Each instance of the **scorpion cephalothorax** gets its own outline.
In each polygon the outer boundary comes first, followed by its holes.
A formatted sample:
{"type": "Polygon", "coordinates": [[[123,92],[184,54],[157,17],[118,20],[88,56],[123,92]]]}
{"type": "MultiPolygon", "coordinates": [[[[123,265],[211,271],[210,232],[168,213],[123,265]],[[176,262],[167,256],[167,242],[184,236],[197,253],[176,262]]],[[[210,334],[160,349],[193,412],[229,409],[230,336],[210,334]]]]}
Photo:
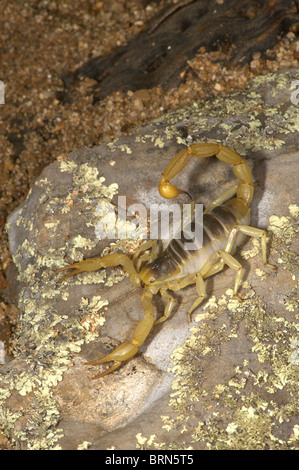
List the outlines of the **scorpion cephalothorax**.
{"type": "Polygon", "coordinates": [[[91,365],[113,361],[112,366],[94,378],[103,377],[119,367],[122,363],[135,355],[148,336],[154,325],[166,320],[171,313],[175,301],[168,291],[177,291],[191,284],[195,284],[198,296],[189,309],[187,313],[190,322],[192,312],[202,301],[205,295],[205,288],[204,279],[222,270],[225,264],[236,271],[234,293],[236,297],[241,279],[242,266],[233,256],[236,247],[243,243],[245,236],[252,236],[261,240],[263,262],[266,267],[275,268],[266,261],[266,235],[265,231],[250,226],[250,205],[253,199],[254,189],[251,172],[247,163],[243,161],[239,154],[224,146],[211,143],[201,143],[185,148],[172,159],[162,174],[159,186],[159,191],[162,196],[171,199],[184,191],[169,183],[186,165],[190,157],[209,157],[214,155],[221,161],[232,164],[234,174],[241,182],[225,192],[210,204],[203,213],[203,235],[202,246],[197,249],[187,250],[184,237],[172,239],[162,255],[157,256],[157,240],[146,241],[136,252],[132,258],[124,254],[110,254],[101,258],[92,258],[62,268],[58,272],[73,268],[74,271],[66,275],[62,280],[81,272],[90,271],[122,265],[134,285],[143,287],[141,298],[145,314],[144,319],[139,322],[133,333],[130,343],[122,343],[104,358],[86,364],[91,365]],[[163,314],[156,322],[151,297],[158,292],[168,301],[163,314]]]}

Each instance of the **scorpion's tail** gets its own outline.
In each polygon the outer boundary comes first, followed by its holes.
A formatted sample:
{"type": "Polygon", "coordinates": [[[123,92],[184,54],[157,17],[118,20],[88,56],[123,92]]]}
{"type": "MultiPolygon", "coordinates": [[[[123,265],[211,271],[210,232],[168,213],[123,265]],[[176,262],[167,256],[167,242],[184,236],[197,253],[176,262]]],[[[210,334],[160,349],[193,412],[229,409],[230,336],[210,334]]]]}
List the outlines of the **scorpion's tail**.
{"type": "Polygon", "coordinates": [[[202,143],[200,144],[195,144],[181,151],[173,157],[162,174],[159,186],[159,191],[162,196],[169,199],[176,197],[180,193],[185,192],[168,182],[175,177],[185,166],[189,160],[190,157],[195,157],[199,158],[210,157],[214,155],[220,160],[233,165],[233,171],[235,175],[241,182],[236,189],[237,198],[247,211],[253,198],[254,190],[252,175],[248,164],[242,159],[240,155],[226,146],[210,143],[202,143]]]}

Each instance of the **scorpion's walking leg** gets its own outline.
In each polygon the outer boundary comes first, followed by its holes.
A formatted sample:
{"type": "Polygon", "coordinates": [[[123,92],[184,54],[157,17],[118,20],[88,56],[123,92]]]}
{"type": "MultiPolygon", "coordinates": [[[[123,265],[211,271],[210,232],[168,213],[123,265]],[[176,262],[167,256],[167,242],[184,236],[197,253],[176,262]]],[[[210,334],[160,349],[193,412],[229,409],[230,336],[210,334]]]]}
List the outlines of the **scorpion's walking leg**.
{"type": "MultiPolygon", "coordinates": [[[[191,320],[191,314],[194,309],[201,303],[205,296],[205,287],[203,278],[200,272],[196,274],[190,274],[181,279],[172,281],[168,284],[168,288],[174,291],[178,291],[182,289],[187,286],[195,283],[198,295],[198,298],[194,302],[190,309],[189,309],[187,313],[189,323],[191,320]]],[[[166,307],[164,314],[155,324],[166,320],[168,317],[172,308],[170,299],[166,307]],[[168,312],[167,307],[170,307],[168,312]]],[[[160,290],[161,294],[163,295],[163,289],[160,290]]],[[[172,300],[172,298],[168,293],[168,295],[172,300]]],[[[167,292],[165,296],[166,298],[167,292]]]]}
{"type": "Polygon", "coordinates": [[[145,318],[139,322],[135,329],[130,343],[124,342],[117,347],[109,354],[102,359],[93,361],[86,363],[88,365],[95,365],[113,361],[113,365],[105,371],[97,376],[93,377],[95,379],[101,378],[117,369],[123,362],[133,357],[138,352],[139,348],[144,342],[151,330],[154,324],[154,311],[151,299],[153,294],[147,290],[142,295],[142,302],[145,314],[145,318]]]}
{"type": "Polygon", "coordinates": [[[227,252],[220,250],[219,249],[216,253],[212,254],[208,260],[201,269],[199,273],[196,274],[196,285],[198,296],[191,307],[187,312],[188,318],[188,322],[191,322],[191,314],[196,307],[202,302],[205,296],[205,288],[204,279],[212,275],[217,273],[222,270],[225,264],[237,271],[235,282],[234,291],[234,295],[237,296],[237,291],[240,283],[242,268],[241,264],[227,252]]]}
{"type": "Polygon", "coordinates": [[[225,251],[221,250],[220,250],[216,252],[216,256],[220,257],[224,264],[228,265],[228,266],[236,271],[236,273],[234,289],[233,293],[235,297],[238,297],[237,293],[241,280],[242,269],[242,265],[230,254],[225,251]]]}
{"type": "Polygon", "coordinates": [[[229,253],[223,250],[219,250],[213,254],[201,269],[200,272],[203,280],[221,271],[225,264],[236,271],[236,275],[234,289],[234,296],[238,297],[237,296],[237,292],[240,284],[241,279],[242,267],[240,263],[229,253]]]}
{"type": "Polygon", "coordinates": [[[162,297],[166,298],[168,301],[164,311],[163,317],[162,315],[157,321],[155,321],[154,325],[156,325],[163,322],[168,319],[170,315],[174,305],[174,299],[167,291],[167,289],[163,288],[161,288],[160,292],[162,297]]]}
{"type": "Polygon", "coordinates": [[[191,314],[194,309],[202,302],[205,296],[205,286],[203,278],[201,274],[197,272],[196,277],[196,287],[198,295],[198,297],[194,302],[187,312],[188,320],[189,324],[191,321],[191,314]]]}
{"type": "Polygon", "coordinates": [[[153,261],[153,260],[157,258],[157,240],[150,240],[145,242],[137,249],[132,258],[132,260],[135,265],[136,262],[136,268],[139,273],[142,263],[149,263],[153,261]]]}
{"type": "Polygon", "coordinates": [[[262,256],[264,267],[272,269],[276,271],[277,267],[267,262],[266,234],[264,230],[249,226],[245,225],[236,225],[230,232],[225,250],[226,252],[230,252],[233,246],[238,232],[240,232],[248,236],[260,239],[261,243],[262,256]]]}
{"type": "MultiPolygon", "coordinates": [[[[240,264],[230,253],[234,245],[238,231],[245,235],[261,239],[261,245],[263,262],[265,267],[275,270],[278,269],[274,265],[267,263],[266,242],[266,231],[254,227],[243,225],[235,225],[229,234],[226,246],[224,251],[219,251],[214,254],[208,261],[201,270],[201,273],[204,279],[205,278],[209,277],[221,271],[226,264],[234,269],[238,269],[239,270],[237,275],[240,280],[241,278],[241,273],[240,264]],[[226,253],[230,256],[225,255],[223,256],[218,253],[226,253]],[[217,261],[215,257],[218,257],[218,261],[217,261]]],[[[237,296],[237,290],[240,282],[236,278],[237,286],[235,283],[234,295],[237,296]]]]}

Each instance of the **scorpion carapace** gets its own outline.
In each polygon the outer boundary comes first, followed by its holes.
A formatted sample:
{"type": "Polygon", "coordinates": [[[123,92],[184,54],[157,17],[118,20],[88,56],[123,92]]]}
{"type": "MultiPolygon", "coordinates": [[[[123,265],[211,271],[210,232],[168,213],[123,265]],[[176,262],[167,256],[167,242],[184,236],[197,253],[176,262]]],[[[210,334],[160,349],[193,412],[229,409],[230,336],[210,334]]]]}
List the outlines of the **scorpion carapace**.
{"type": "Polygon", "coordinates": [[[147,241],[136,251],[132,258],[124,254],[112,254],[99,258],[92,258],[64,267],[59,271],[75,269],[60,281],[78,273],[122,265],[134,285],[143,287],[141,298],[145,315],[143,320],[138,323],[134,331],[130,342],[122,343],[104,358],[86,363],[92,365],[113,362],[112,366],[94,378],[100,378],[110,373],[119,367],[122,363],[135,355],[148,336],[154,325],[164,321],[170,316],[175,301],[168,291],[177,291],[191,284],[195,284],[198,296],[187,312],[188,320],[191,321],[191,313],[201,303],[205,296],[205,288],[204,279],[222,270],[226,264],[236,272],[234,287],[234,293],[236,297],[241,279],[242,266],[233,256],[236,247],[243,243],[245,236],[251,236],[260,239],[262,252],[263,262],[266,267],[274,268],[266,260],[266,235],[265,231],[250,226],[250,205],[253,199],[254,189],[252,176],[248,164],[242,160],[239,154],[225,146],[211,143],[203,143],[193,145],[180,151],[170,162],[162,174],[159,186],[159,193],[166,198],[173,198],[184,191],[179,189],[169,182],[185,167],[190,157],[204,158],[215,155],[219,160],[233,165],[233,171],[235,175],[241,182],[222,194],[207,207],[203,214],[203,243],[200,249],[187,250],[184,238],[172,240],[161,256],[157,256],[157,240],[147,241]],[[166,299],[167,303],[163,315],[155,322],[155,315],[152,303],[152,296],[158,293],[166,299]]]}

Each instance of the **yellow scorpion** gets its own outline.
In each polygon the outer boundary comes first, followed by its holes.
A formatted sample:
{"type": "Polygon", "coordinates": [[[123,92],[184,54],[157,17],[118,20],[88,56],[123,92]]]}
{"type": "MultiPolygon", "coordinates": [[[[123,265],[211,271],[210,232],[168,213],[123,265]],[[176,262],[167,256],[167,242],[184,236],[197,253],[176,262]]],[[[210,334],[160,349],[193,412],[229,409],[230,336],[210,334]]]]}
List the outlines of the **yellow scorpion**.
{"type": "Polygon", "coordinates": [[[169,182],[183,169],[191,157],[201,158],[215,156],[221,161],[232,164],[234,175],[242,182],[227,190],[210,204],[203,213],[203,237],[201,249],[188,250],[185,246],[186,240],[183,235],[181,239],[173,239],[161,255],[157,255],[157,240],[146,241],[135,253],[132,258],[124,254],[112,254],[99,258],[92,258],[61,268],[57,272],[70,269],[75,269],[60,280],[61,281],[78,273],[93,271],[104,268],[122,265],[134,285],[143,287],[143,292],[141,298],[145,315],[143,320],[138,323],[133,333],[131,341],[122,343],[104,358],[86,363],[92,365],[113,362],[112,366],[94,378],[100,378],[114,371],[125,361],[133,357],[145,341],[154,326],[159,323],[164,322],[170,315],[174,305],[174,300],[168,291],[177,291],[191,284],[195,284],[198,296],[189,309],[187,313],[190,322],[192,312],[203,300],[205,296],[205,288],[204,279],[222,270],[225,265],[236,271],[234,293],[236,297],[241,280],[242,266],[233,256],[236,248],[244,242],[245,236],[250,236],[260,239],[264,266],[275,269],[272,265],[267,263],[266,252],[266,231],[250,226],[250,205],[252,201],[254,192],[253,180],[250,169],[247,163],[243,161],[239,154],[225,146],[212,143],[199,143],[184,149],[174,156],[162,174],[159,186],[160,195],[167,199],[171,199],[184,192],[169,182]],[[152,296],[158,293],[168,301],[163,314],[156,322],[152,300],[152,296]],[[141,266],[145,260],[146,265],[141,266]]]}

